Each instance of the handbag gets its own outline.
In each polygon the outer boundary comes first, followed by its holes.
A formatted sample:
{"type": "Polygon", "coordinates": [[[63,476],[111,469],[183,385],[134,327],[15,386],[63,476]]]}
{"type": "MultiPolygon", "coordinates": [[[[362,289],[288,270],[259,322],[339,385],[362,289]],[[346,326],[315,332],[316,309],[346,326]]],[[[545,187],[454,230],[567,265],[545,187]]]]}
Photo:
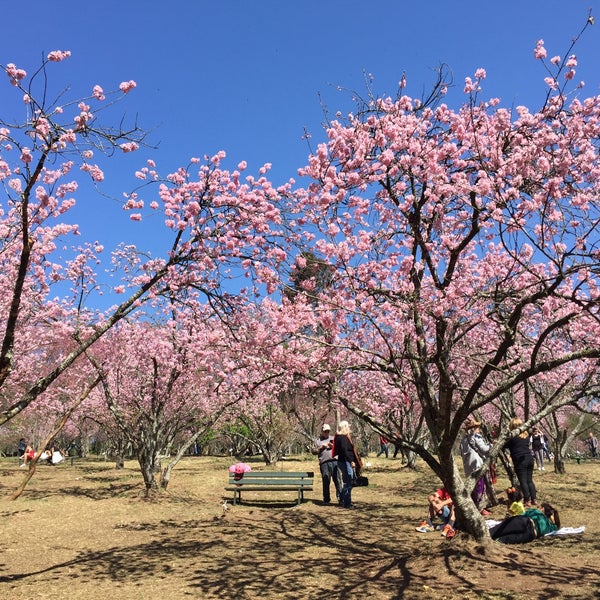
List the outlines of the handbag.
{"type": "Polygon", "coordinates": [[[359,487],[369,486],[369,481],[367,477],[360,475],[358,475],[355,479],[354,486],[359,487]]]}

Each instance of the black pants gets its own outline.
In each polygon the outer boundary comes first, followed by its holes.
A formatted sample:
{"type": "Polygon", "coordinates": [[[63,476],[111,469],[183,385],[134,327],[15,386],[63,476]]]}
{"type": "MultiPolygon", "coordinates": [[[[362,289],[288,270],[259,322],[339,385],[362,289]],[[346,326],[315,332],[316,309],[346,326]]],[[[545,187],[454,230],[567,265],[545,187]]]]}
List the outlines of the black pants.
{"type": "Polygon", "coordinates": [[[490,529],[490,534],[493,539],[506,544],[516,544],[530,542],[537,538],[533,522],[529,517],[523,516],[514,516],[506,519],[490,529]]]}
{"type": "Polygon", "coordinates": [[[537,496],[537,491],[533,481],[534,460],[531,455],[520,460],[514,465],[515,471],[523,496],[524,502],[536,502],[537,496]]]}

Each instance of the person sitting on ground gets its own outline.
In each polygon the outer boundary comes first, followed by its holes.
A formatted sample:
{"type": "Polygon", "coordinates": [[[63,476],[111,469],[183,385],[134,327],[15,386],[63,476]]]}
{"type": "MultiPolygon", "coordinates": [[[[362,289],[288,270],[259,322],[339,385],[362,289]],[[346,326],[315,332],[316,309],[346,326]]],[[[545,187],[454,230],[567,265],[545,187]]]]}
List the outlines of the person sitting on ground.
{"type": "Polygon", "coordinates": [[[51,450],[51,454],[48,460],[50,464],[54,465],[58,464],[64,460],[64,454],[60,449],[56,447],[52,447],[51,450]]]}
{"type": "MultiPolygon", "coordinates": [[[[58,448],[54,447],[49,447],[41,452],[37,460],[37,463],[46,462],[51,465],[55,465],[64,460],[64,456],[58,448]]],[[[35,450],[31,446],[27,446],[24,454],[23,463],[19,466],[24,467],[32,461],[35,456],[35,450]]]]}
{"type": "Polygon", "coordinates": [[[436,527],[440,530],[448,537],[448,532],[453,530],[455,518],[453,503],[451,498],[445,487],[441,487],[428,497],[429,509],[429,517],[421,523],[415,530],[424,533],[436,530],[434,522],[438,517],[442,523],[436,527]]]}
{"type": "Polygon", "coordinates": [[[22,461],[23,461],[20,467],[25,467],[35,456],[35,451],[33,447],[29,445],[27,445],[25,449],[24,453],[22,457],[22,461]]]}
{"type": "Polygon", "coordinates": [[[518,486],[514,486],[507,488],[506,492],[507,498],[507,505],[508,509],[506,517],[522,515],[525,511],[525,508],[523,504],[523,496],[518,486]]]}
{"type": "Polygon", "coordinates": [[[561,528],[558,511],[551,505],[547,503],[542,503],[541,510],[534,508],[528,508],[522,515],[512,516],[502,521],[490,529],[490,536],[495,540],[501,543],[508,544],[517,544],[530,542],[547,534],[561,528]]]}
{"type": "Polygon", "coordinates": [[[46,462],[50,465],[55,465],[60,463],[64,458],[63,454],[57,447],[53,446],[48,446],[41,454],[37,462],[46,462]]]}
{"type": "Polygon", "coordinates": [[[44,449],[46,450],[42,451],[38,459],[38,463],[46,462],[51,465],[51,459],[52,453],[50,449],[44,449]]]}

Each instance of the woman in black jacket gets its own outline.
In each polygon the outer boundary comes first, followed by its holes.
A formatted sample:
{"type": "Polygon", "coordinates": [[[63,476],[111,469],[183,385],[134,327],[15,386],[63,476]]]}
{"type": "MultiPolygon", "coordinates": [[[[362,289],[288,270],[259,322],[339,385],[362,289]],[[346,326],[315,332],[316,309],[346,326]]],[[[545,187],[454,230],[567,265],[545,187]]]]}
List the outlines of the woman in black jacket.
{"type": "MultiPolygon", "coordinates": [[[[528,507],[537,505],[537,491],[533,480],[534,460],[530,446],[530,436],[526,430],[517,436],[510,438],[505,444],[503,448],[509,450],[511,458],[524,500],[524,505],[528,507]]],[[[524,422],[519,418],[513,418],[508,427],[512,431],[521,426],[524,422]]]]}
{"type": "Polygon", "coordinates": [[[355,473],[355,469],[359,468],[361,463],[359,456],[350,437],[350,429],[348,421],[341,421],[338,426],[338,430],[334,438],[333,447],[332,451],[337,458],[338,462],[338,469],[341,474],[343,482],[343,487],[340,493],[340,505],[345,508],[352,508],[351,494],[355,473]]]}

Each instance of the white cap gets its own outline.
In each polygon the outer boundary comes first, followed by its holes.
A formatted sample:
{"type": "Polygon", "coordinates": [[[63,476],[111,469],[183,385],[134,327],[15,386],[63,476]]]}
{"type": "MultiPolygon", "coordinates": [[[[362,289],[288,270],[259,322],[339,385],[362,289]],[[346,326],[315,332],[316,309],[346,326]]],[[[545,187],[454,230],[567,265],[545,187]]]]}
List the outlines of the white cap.
{"type": "Polygon", "coordinates": [[[331,427],[327,423],[323,425],[322,428],[323,431],[330,431],[331,429],[331,427]]]}

